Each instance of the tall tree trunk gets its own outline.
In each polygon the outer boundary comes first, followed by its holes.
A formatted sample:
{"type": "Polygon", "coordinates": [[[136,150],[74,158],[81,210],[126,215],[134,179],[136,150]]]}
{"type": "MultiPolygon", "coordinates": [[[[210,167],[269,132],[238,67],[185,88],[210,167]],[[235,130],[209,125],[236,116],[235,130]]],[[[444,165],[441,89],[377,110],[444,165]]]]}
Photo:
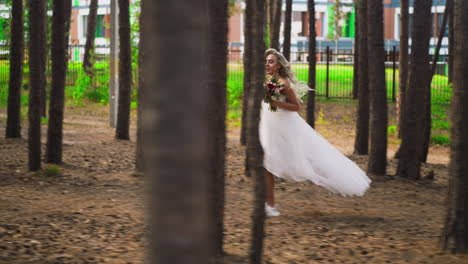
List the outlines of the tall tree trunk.
{"type": "MultiPolygon", "coordinates": [[[[358,98],[359,86],[359,56],[359,16],[355,15],[355,27],[354,48],[354,57],[353,78],[353,88],[352,92],[353,96],[353,100],[358,98]]],[[[359,3],[355,3],[355,6],[356,14],[358,13],[357,11],[359,3]]]]}
{"type": "Polygon", "coordinates": [[[21,119],[20,115],[21,105],[21,91],[23,76],[24,39],[23,10],[23,0],[13,0],[11,14],[12,12],[11,27],[10,60],[9,84],[8,99],[7,115],[6,138],[21,138],[21,119]]]}
{"type": "Polygon", "coordinates": [[[263,39],[264,35],[264,12],[265,0],[251,0],[254,4],[252,35],[252,71],[251,86],[257,89],[253,89],[249,98],[249,110],[253,112],[248,117],[248,142],[247,147],[249,152],[250,166],[250,173],[255,181],[254,186],[255,197],[254,206],[254,211],[252,217],[253,226],[252,231],[252,237],[250,251],[250,264],[262,263],[262,258],[264,234],[265,210],[265,182],[263,164],[263,152],[259,138],[259,131],[258,127],[260,118],[260,111],[261,101],[263,97],[263,89],[258,88],[263,86],[264,78],[264,52],[265,48],[263,39]]]}
{"type": "Polygon", "coordinates": [[[130,27],[129,0],[119,0],[119,31],[120,43],[119,66],[119,88],[118,107],[116,133],[116,139],[129,140],[130,112],[131,95],[132,85],[132,71],[131,50],[130,27]]]}
{"type": "Polygon", "coordinates": [[[83,69],[88,76],[90,76],[93,74],[93,70],[92,70],[94,62],[94,45],[96,32],[97,20],[98,0],[91,0],[89,7],[89,13],[87,17],[87,27],[86,36],[85,51],[83,61],[83,69]]]}
{"type": "Polygon", "coordinates": [[[455,13],[454,6],[456,5],[451,5],[452,10],[450,10],[451,16],[449,16],[449,27],[448,46],[449,50],[448,63],[448,80],[449,84],[452,83],[453,79],[453,69],[454,65],[453,64],[454,58],[453,53],[454,55],[454,44],[455,46],[454,39],[454,19],[455,15],[453,14],[455,13]]]}
{"type": "Polygon", "coordinates": [[[210,7],[209,9],[211,22],[210,23],[210,43],[208,56],[210,56],[210,90],[209,115],[212,139],[211,144],[210,158],[212,163],[210,176],[212,176],[211,184],[212,190],[209,192],[212,194],[211,203],[212,218],[213,223],[212,234],[213,251],[215,256],[219,256],[223,254],[224,211],[225,191],[224,187],[225,181],[226,130],[225,122],[226,112],[226,92],[227,70],[227,47],[228,17],[228,0],[209,0],[210,7]]]}
{"type": "Polygon", "coordinates": [[[246,0],[246,6],[244,20],[244,44],[243,67],[244,71],[243,82],[242,112],[241,131],[240,141],[242,145],[246,145],[247,141],[247,114],[249,113],[248,108],[248,101],[250,89],[250,82],[252,71],[252,64],[251,60],[252,54],[252,26],[253,4],[251,0],[246,0]]]}
{"type": "Polygon", "coordinates": [[[280,30],[282,14],[282,0],[270,0],[271,2],[271,10],[270,17],[271,15],[270,24],[270,44],[271,48],[273,48],[279,51],[280,49],[280,41],[279,43],[280,30]]]}
{"type": "Polygon", "coordinates": [[[432,123],[431,108],[432,97],[431,92],[431,84],[437,68],[437,64],[443,39],[445,35],[448,19],[452,14],[450,14],[450,10],[452,10],[453,0],[447,0],[443,19],[441,27],[439,30],[438,42],[436,48],[431,67],[431,71],[427,81],[425,107],[424,105],[425,113],[425,117],[423,123],[423,133],[422,154],[421,161],[425,163],[427,160],[429,149],[431,134],[432,123]]]}
{"type": "Polygon", "coordinates": [[[466,219],[468,219],[468,194],[467,190],[468,182],[468,145],[468,74],[468,51],[465,46],[468,41],[468,16],[465,15],[468,8],[468,1],[455,1],[455,34],[453,84],[454,93],[452,99],[452,129],[451,158],[449,174],[449,186],[448,207],[443,235],[442,236],[442,247],[454,254],[468,252],[468,230],[466,227],[466,219]]]}
{"type": "Polygon", "coordinates": [[[398,133],[401,138],[403,132],[403,124],[405,104],[405,97],[407,89],[408,79],[408,75],[409,43],[408,45],[409,37],[409,0],[400,0],[400,7],[401,11],[400,18],[400,36],[399,59],[399,98],[397,108],[398,106],[398,133]]]}
{"type": "Polygon", "coordinates": [[[292,4],[293,0],[286,0],[285,20],[284,25],[284,31],[283,50],[283,54],[288,61],[292,60],[291,59],[290,57],[291,49],[291,36],[292,16],[292,4]]]}
{"type": "Polygon", "coordinates": [[[372,63],[372,67],[369,68],[370,115],[370,150],[368,166],[368,172],[372,174],[383,175],[386,173],[387,134],[388,119],[387,114],[387,103],[385,73],[385,61],[383,15],[383,1],[377,1],[369,0],[367,12],[368,20],[368,56],[369,64],[372,63]]]}
{"type": "Polygon", "coordinates": [[[51,53],[52,65],[52,80],[50,97],[49,116],[46,155],[46,162],[58,164],[62,163],[62,149],[64,106],[64,95],[67,67],[68,60],[67,56],[68,50],[68,36],[71,13],[71,1],[57,0],[53,0],[53,7],[51,53]]]}
{"type": "MultiPolygon", "coordinates": [[[[143,149],[144,151],[143,134],[143,118],[142,118],[144,105],[145,91],[142,89],[147,86],[144,83],[145,80],[142,78],[143,74],[142,63],[145,52],[142,47],[143,40],[141,40],[145,38],[143,31],[145,24],[142,22],[149,18],[143,18],[143,15],[148,16],[152,15],[147,12],[140,12],[140,18],[139,25],[140,27],[138,49],[138,82],[137,99],[138,103],[137,114],[137,130],[135,167],[137,172],[144,172],[144,156],[143,149]]],[[[140,5],[140,10],[143,10],[146,6],[146,2],[142,1],[140,5]]]]}
{"type": "Polygon", "coordinates": [[[358,35],[358,52],[359,56],[358,61],[359,63],[358,82],[358,107],[357,111],[356,134],[354,149],[354,153],[360,155],[367,155],[369,151],[369,98],[369,62],[367,57],[368,51],[368,42],[367,38],[368,34],[367,29],[367,0],[359,0],[357,7],[357,19],[359,24],[358,27],[359,32],[358,35]]]}
{"type": "Polygon", "coordinates": [[[308,20],[309,28],[309,59],[308,86],[314,90],[308,91],[307,104],[307,110],[306,118],[307,122],[311,127],[315,127],[315,118],[314,114],[315,112],[316,74],[316,38],[315,15],[315,4],[313,0],[308,0],[307,5],[308,3],[309,22],[308,20]]]}
{"type": "Polygon", "coordinates": [[[177,264],[186,263],[203,264],[210,263],[210,234],[212,227],[211,222],[210,193],[212,179],[209,174],[211,162],[206,153],[201,154],[200,150],[206,150],[211,139],[210,124],[208,120],[208,106],[211,90],[208,85],[208,69],[203,65],[209,65],[210,59],[204,50],[209,44],[209,34],[208,1],[181,0],[177,1],[157,0],[142,0],[144,7],[142,17],[146,20],[142,21],[144,36],[142,46],[143,52],[141,72],[145,91],[143,121],[145,168],[145,175],[150,181],[149,193],[151,198],[150,213],[151,263],[166,263],[177,264]],[[189,16],[180,10],[191,10],[189,16]]]}
{"type": "Polygon", "coordinates": [[[429,43],[431,34],[430,30],[431,16],[431,8],[432,2],[424,0],[415,0],[414,5],[414,10],[412,34],[412,51],[410,65],[410,74],[406,99],[404,123],[403,125],[404,133],[402,133],[402,142],[400,148],[400,156],[397,170],[397,174],[403,177],[414,179],[420,179],[422,133],[422,129],[424,116],[420,111],[424,106],[424,100],[425,86],[420,84],[427,84],[427,77],[430,73],[429,62],[429,43]]]}
{"type": "Polygon", "coordinates": [[[46,37],[45,33],[46,13],[46,0],[29,0],[29,19],[30,23],[29,30],[29,66],[30,70],[29,77],[30,88],[29,95],[29,110],[28,114],[29,118],[28,141],[29,157],[29,171],[35,171],[41,169],[41,108],[42,110],[41,90],[44,89],[43,84],[43,78],[45,78],[45,66],[43,62],[42,55],[46,50],[46,37]]]}

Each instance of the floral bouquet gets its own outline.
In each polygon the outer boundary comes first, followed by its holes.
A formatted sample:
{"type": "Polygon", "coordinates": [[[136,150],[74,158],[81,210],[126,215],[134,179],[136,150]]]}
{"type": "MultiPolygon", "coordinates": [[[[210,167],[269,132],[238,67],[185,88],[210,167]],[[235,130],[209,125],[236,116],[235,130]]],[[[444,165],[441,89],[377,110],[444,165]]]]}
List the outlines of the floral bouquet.
{"type": "Polygon", "coordinates": [[[265,93],[264,102],[270,104],[270,105],[269,110],[273,112],[274,112],[278,111],[276,106],[272,106],[271,103],[274,101],[278,101],[280,96],[284,94],[284,85],[279,83],[278,79],[272,76],[267,76],[265,82],[265,93]]]}

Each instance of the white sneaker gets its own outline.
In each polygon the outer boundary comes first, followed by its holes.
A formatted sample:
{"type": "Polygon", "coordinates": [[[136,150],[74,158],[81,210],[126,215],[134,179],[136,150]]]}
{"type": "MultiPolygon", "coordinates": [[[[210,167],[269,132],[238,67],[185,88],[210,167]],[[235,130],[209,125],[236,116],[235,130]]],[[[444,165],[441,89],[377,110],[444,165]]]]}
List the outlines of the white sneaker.
{"type": "Polygon", "coordinates": [[[274,207],[272,207],[265,203],[265,212],[268,217],[280,216],[280,212],[274,207]]]}

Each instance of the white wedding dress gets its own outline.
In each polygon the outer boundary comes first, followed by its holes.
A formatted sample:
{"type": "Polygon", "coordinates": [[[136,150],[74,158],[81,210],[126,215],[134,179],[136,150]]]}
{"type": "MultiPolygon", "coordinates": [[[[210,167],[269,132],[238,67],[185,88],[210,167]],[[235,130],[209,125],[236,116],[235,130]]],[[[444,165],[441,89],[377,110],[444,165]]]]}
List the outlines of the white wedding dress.
{"type": "MultiPolygon", "coordinates": [[[[262,101],[261,118],[259,126],[260,139],[264,152],[264,168],[276,176],[285,179],[291,179],[298,182],[308,180],[334,193],[340,194],[344,196],[363,195],[369,187],[371,180],[355,163],[351,161],[306,123],[304,119],[296,112],[285,110],[278,107],[277,111],[273,112],[269,110],[269,104],[262,101]]],[[[280,96],[280,101],[285,101],[284,96],[280,96]]]]}

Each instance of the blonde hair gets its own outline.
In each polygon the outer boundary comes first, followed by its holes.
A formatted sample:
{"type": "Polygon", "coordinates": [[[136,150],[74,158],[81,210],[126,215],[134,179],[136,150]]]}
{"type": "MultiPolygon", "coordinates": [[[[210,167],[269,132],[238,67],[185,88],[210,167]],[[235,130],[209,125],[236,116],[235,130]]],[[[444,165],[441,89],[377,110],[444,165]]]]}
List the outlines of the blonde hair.
{"type": "Polygon", "coordinates": [[[294,73],[291,69],[291,65],[290,64],[284,56],[283,54],[272,48],[270,48],[265,51],[265,58],[270,55],[274,55],[277,59],[278,63],[282,66],[281,67],[278,72],[280,76],[288,80],[294,84],[295,84],[297,83],[297,79],[294,73]]]}

